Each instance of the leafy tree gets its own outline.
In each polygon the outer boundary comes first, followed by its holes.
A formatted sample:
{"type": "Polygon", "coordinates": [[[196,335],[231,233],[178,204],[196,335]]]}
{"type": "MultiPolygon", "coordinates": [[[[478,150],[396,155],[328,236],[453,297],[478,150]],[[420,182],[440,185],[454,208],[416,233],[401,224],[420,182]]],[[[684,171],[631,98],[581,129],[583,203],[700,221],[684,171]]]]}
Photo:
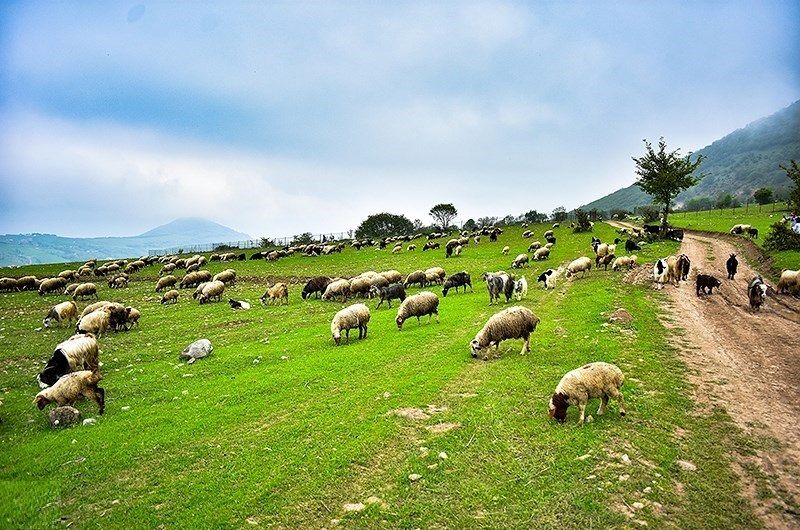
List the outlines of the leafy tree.
{"type": "Polygon", "coordinates": [[[443,230],[447,230],[453,220],[457,215],[457,210],[453,204],[440,203],[431,208],[429,214],[434,220],[443,230]]]}
{"type": "Polygon", "coordinates": [[[562,222],[566,221],[568,217],[565,208],[561,206],[554,209],[552,213],[552,219],[556,222],[562,222]]]}
{"type": "Polygon", "coordinates": [[[470,217],[464,224],[463,228],[471,231],[477,229],[477,225],[473,218],[472,220],[470,217]]]}
{"type": "Polygon", "coordinates": [[[306,232],[301,234],[293,236],[292,244],[294,245],[309,244],[313,242],[313,237],[310,232],[306,232]]]}
{"type": "Polygon", "coordinates": [[[697,211],[710,210],[714,208],[715,203],[713,199],[706,195],[698,196],[688,200],[684,206],[684,209],[688,211],[697,211]]]}
{"type": "Polygon", "coordinates": [[[590,219],[590,214],[578,208],[575,212],[577,222],[575,227],[573,230],[575,233],[592,231],[592,227],[590,219]]]}
{"type": "Polygon", "coordinates": [[[795,160],[791,160],[788,166],[779,165],[780,169],[784,170],[787,176],[794,184],[794,188],[789,191],[787,202],[790,209],[794,211],[800,210],[800,167],[795,160]]]}
{"type": "Polygon", "coordinates": [[[544,213],[540,213],[535,210],[531,210],[522,215],[525,222],[532,223],[543,223],[547,221],[548,216],[544,213]]]}
{"type": "Polygon", "coordinates": [[[766,187],[762,187],[757,190],[753,193],[753,197],[756,202],[760,205],[768,204],[772,201],[773,191],[771,188],[766,187]]]}
{"type": "Polygon", "coordinates": [[[508,215],[503,218],[502,223],[506,225],[510,225],[515,223],[516,221],[516,217],[512,215],[508,215]]]}
{"type": "Polygon", "coordinates": [[[486,216],[488,217],[483,217],[479,218],[477,222],[479,226],[483,228],[493,226],[497,221],[497,217],[492,217],[486,216]]]}
{"type": "Polygon", "coordinates": [[[638,158],[632,157],[636,165],[636,174],[639,175],[635,185],[653,197],[653,202],[663,207],[662,228],[665,232],[668,223],[668,216],[673,201],[680,192],[698,183],[703,175],[693,176],[694,171],[699,167],[703,160],[703,155],[697,156],[696,160],[692,161],[690,153],[684,157],[679,154],[679,149],[667,153],[666,143],[663,137],[658,142],[658,151],[654,150],[652,144],[644,139],[646,152],[644,156],[638,158]]]}
{"type": "Polygon", "coordinates": [[[777,251],[786,250],[800,250],[800,235],[791,230],[790,223],[780,222],[776,222],[771,227],[770,231],[764,240],[764,247],[768,250],[773,250],[777,251]]]}
{"type": "Polygon", "coordinates": [[[716,205],[718,209],[730,208],[734,208],[740,206],[740,201],[735,197],[729,193],[727,194],[722,194],[717,198],[716,205]]]}
{"type": "Polygon", "coordinates": [[[397,235],[403,235],[413,233],[414,227],[411,221],[403,215],[398,215],[385,212],[371,215],[360,224],[355,233],[358,239],[371,238],[375,239],[397,235]]]}
{"type": "Polygon", "coordinates": [[[651,204],[637,208],[639,215],[641,215],[645,224],[654,222],[658,220],[661,212],[657,206],[651,204]]]}
{"type": "Polygon", "coordinates": [[[275,240],[267,237],[264,237],[260,239],[260,246],[265,248],[267,247],[271,247],[276,246],[275,240]]]}
{"type": "Polygon", "coordinates": [[[418,231],[423,228],[423,224],[421,220],[419,219],[415,219],[413,222],[413,227],[414,231],[418,231]]]}

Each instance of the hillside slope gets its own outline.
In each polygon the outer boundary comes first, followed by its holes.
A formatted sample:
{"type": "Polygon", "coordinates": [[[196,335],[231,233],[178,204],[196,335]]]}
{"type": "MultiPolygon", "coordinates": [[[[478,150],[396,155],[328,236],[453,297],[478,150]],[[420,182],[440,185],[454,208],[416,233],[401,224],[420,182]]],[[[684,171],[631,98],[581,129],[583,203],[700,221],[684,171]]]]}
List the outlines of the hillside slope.
{"type": "MultiPolygon", "coordinates": [[[[727,192],[744,199],[752,196],[753,191],[763,186],[770,187],[777,191],[789,187],[789,181],[779,166],[791,159],[800,159],[800,100],[772,115],[753,122],[729,134],[696,152],[706,158],[700,169],[706,176],[701,182],[679,195],[675,201],[679,205],[694,197],[707,195],[713,197],[727,192]]],[[[651,198],[633,184],[580,207],[607,211],[615,208],[630,209],[651,203],[651,198]]]]}

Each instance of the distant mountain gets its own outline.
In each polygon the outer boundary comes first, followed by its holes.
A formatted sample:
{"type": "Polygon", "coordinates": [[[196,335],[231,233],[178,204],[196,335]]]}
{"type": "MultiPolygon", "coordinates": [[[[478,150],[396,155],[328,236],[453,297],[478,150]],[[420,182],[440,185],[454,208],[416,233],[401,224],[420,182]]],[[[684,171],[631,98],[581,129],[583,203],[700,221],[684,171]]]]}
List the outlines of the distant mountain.
{"type": "MultiPolygon", "coordinates": [[[[790,182],[783,171],[778,168],[780,164],[785,165],[791,159],[800,160],[800,100],[770,116],[755,121],[731,133],[696,152],[706,157],[699,170],[706,175],[697,185],[681,193],[676,199],[676,204],[680,205],[695,197],[708,196],[715,198],[721,194],[730,193],[744,200],[752,197],[752,192],[761,187],[770,187],[776,192],[789,187],[790,182]]],[[[651,203],[651,197],[643,192],[634,184],[580,207],[586,210],[596,209],[606,211],[616,208],[631,209],[651,203]]]]}
{"type": "Polygon", "coordinates": [[[0,266],[45,263],[53,263],[83,261],[94,257],[99,259],[136,257],[147,254],[151,250],[155,250],[204,244],[248,240],[252,238],[248,235],[203,218],[181,218],[136,236],[126,237],[68,238],[50,234],[21,234],[0,236],[0,266]]]}

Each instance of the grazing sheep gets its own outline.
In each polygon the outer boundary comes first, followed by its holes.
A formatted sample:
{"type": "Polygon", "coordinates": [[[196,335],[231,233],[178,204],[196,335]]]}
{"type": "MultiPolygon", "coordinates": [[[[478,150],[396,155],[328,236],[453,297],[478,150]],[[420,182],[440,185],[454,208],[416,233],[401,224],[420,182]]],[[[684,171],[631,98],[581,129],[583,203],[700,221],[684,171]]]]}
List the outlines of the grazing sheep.
{"type": "Polygon", "coordinates": [[[379,309],[383,302],[387,301],[389,308],[391,308],[391,299],[398,299],[402,302],[406,297],[405,289],[402,283],[398,282],[399,283],[394,283],[384,287],[380,287],[373,285],[371,288],[371,293],[372,295],[380,298],[379,302],[375,308],[379,309]]]}
{"type": "Polygon", "coordinates": [[[634,241],[630,239],[628,239],[625,244],[625,246],[626,252],[630,253],[634,251],[640,251],[641,249],[640,245],[638,244],[634,241]]]}
{"type": "Polygon", "coordinates": [[[598,270],[601,265],[604,267],[604,270],[607,270],[609,265],[617,258],[613,253],[609,253],[602,256],[597,256],[595,259],[595,266],[598,270]]]}
{"type": "Polygon", "coordinates": [[[432,267],[425,270],[426,278],[427,283],[432,283],[441,284],[445,280],[446,274],[445,270],[440,267],[432,267]]]}
{"type": "Polygon", "coordinates": [[[503,310],[490,317],[484,326],[470,343],[472,357],[477,359],[480,355],[486,361],[489,357],[490,346],[495,345],[495,356],[499,355],[499,345],[502,340],[522,339],[524,343],[520,355],[530,351],[530,334],[535,331],[540,319],[534,315],[530,309],[519,306],[514,306],[503,310]]]}
{"type": "Polygon", "coordinates": [[[260,299],[262,304],[266,306],[271,303],[280,304],[282,300],[287,306],[289,296],[288,287],[284,282],[279,282],[272,286],[267,285],[267,289],[260,299]]]}
{"type": "Polygon", "coordinates": [[[415,244],[411,244],[407,246],[407,251],[415,251],[417,247],[415,244]]]}
{"type": "Polygon", "coordinates": [[[379,275],[383,277],[387,281],[387,285],[394,283],[402,283],[403,279],[401,273],[396,270],[388,270],[390,271],[381,272],[379,275]]]}
{"type": "Polygon", "coordinates": [[[42,281],[39,287],[38,292],[40,296],[51,293],[61,291],[67,284],[67,280],[61,277],[53,278],[46,279],[42,281]]]}
{"type": "Polygon", "coordinates": [[[159,273],[159,277],[172,272],[176,269],[176,267],[174,263],[168,263],[163,266],[159,273]]]}
{"type": "Polygon", "coordinates": [[[343,303],[350,295],[350,284],[349,280],[343,279],[332,280],[326,288],[322,296],[322,300],[327,300],[340,298],[343,303]]]}
{"type": "Polygon", "coordinates": [[[425,272],[421,270],[416,270],[408,275],[403,285],[407,288],[412,285],[418,284],[423,288],[425,287],[427,279],[425,272]]]}
{"type": "Polygon", "coordinates": [[[480,243],[481,237],[480,235],[477,235],[473,237],[473,240],[476,245],[477,245],[480,243]]]}
{"type": "Polygon", "coordinates": [[[748,227],[745,231],[749,237],[756,239],[758,239],[759,230],[757,228],[753,227],[748,227]]]}
{"type": "Polygon", "coordinates": [[[738,269],[738,261],[735,253],[732,253],[726,262],[727,276],[729,280],[734,280],[738,269]]]}
{"type": "Polygon", "coordinates": [[[77,334],[58,344],[44,369],[37,377],[37,381],[41,389],[54,385],[59,378],[68,373],[86,369],[95,370],[99,367],[99,346],[94,336],[90,334],[77,334]]]}
{"type": "Polygon", "coordinates": [[[336,313],[331,323],[331,332],[335,345],[339,346],[341,337],[341,332],[345,330],[346,339],[349,344],[349,330],[357,328],[359,331],[359,339],[366,338],[369,323],[371,315],[369,309],[365,304],[354,304],[343,309],[336,313]]]}
{"type": "Polygon", "coordinates": [[[139,310],[130,306],[126,307],[126,318],[123,326],[125,330],[129,330],[138,325],[138,322],[141,316],[141,314],[139,310]]]}
{"type": "Polygon", "coordinates": [[[446,243],[445,247],[446,255],[445,257],[448,258],[452,256],[454,251],[457,246],[459,246],[459,243],[457,239],[451,239],[446,243]]]}
{"type": "Polygon", "coordinates": [[[230,307],[235,310],[247,310],[251,308],[250,304],[248,302],[244,301],[238,301],[233,299],[229,299],[228,303],[229,303],[230,307]]]}
{"type": "Polygon", "coordinates": [[[301,298],[304,300],[309,298],[313,294],[319,297],[324,293],[326,288],[332,281],[332,279],[326,276],[319,276],[312,278],[305,284],[301,293],[301,298]]]}
{"type": "Polygon", "coordinates": [[[800,289],[800,271],[787,270],[782,271],[779,281],[776,287],[776,292],[780,294],[786,292],[788,293],[794,290],[800,289]]]}
{"type": "Polygon", "coordinates": [[[200,269],[200,264],[198,263],[194,263],[192,264],[187,266],[186,269],[186,273],[188,273],[196,271],[200,269]]]}
{"type": "Polygon", "coordinates": [[[536,250],[533,257],[534,260],[540,261],[544,260],[548,258],[550,253],[550,248],[543,247],[536,250]]]}
{"type": "Polygon", "coordinates": [[[120,275],[115,277],[109,281],[109,287],[115,289],[124,288],[128,287],[129,279],[125,276],[120,275]]]}
{"type": "Polygon", "coordinates": [[[514,282],[514,287],[513,291],[515,299],[518,301],[520,301],[527,296],[528,286],[526,278],[524,276],[514,282]]]}
{"type": "Polygon", "coordinates": [[[212,281],[219,281],[223,282],[226,286],[230,285],[234,285],[236,281],[236,272],[232,269],[227,269],[215,275],[212,279],[212,281]]]}
{"type": "Polygon", "coordinates": [[[401,252],[402,250],[402,245],[398,244],[392,249],[392,254],[396,254],[401,252]]]}
{"type": "Polygon", "coordinates": [[[735,224],[730,230],[730,234],[735,235],[739,235],[747,231],[751,228],[751,226],[747,224],[735,224]]]}
{"type": "Polygon", "coordinates": [[[580,272],[582,273],[581,278],[585,276],[586,272],[590,271],[592,266],[592,260],[587,257],[581,257],[574,260],[567,266],[566,275],[568,279],[580,272]]]}
{"type": "Polygon", "coordinates": [[[98,371],[82,370],[66,374],[57,380],[54,385],[39,392],[33,402],[41,411],[49,404],[55,402],[58,406],[71,405],[79,398],[83,396],[96,402],[99,408],[99,414],[103,414],[105,402],[105,391],[96,385],[103,377],[98,371]]]}
{"type": "Polygon", "coordinates": [[[372,284],[369,277],[360,276],[354,278],[350,280],[350,291],[353,296],[368,296],[371,288],[372,284]]]}
{"type": "Polygon", "coordinates": [[[518,255],[511,264],[511,268],[520,268],[529,263],[529,259],[528,255],[523,253],[518,255]]]}
{"type": "Polygon", "coordinates": [[[543,236],[546,240],[547,239],[550,237],[554,237],[554,233],[553,230],[549,230],[545,232],[543,236]]]}
{"type": "MultiPolygon", "coordinates": [[[[72,283],[68,285],[65,287],[63,294],[66,295],[72,296],[75,290],[80,284],[78,283],[72,283]]],[[[0,280],[1,284],[2,280],[0,280]]]]}
{"type": "Polygon", "coordinates": [[[50,323],[54,321],[58,323],[59,327],[65,322],[69,323],[78,318],[78,311],[77,304],[73,301],[68,301],[57,304],[51,308],[47,315],[43,320],[43,325],[46,329],[50,327],[50,323]]]}
{"type": "Polygon", "coordinates": [[[16,280],[16,286],[17,290],[21,291],[38,290],[38,279],[34,276],[25,276],[16,280]]]}
{"type": "Polygon", "coordinates": [[[460,256],[462,251],[462,245],[457,245],[454,250],[454,255],[456,256],[460,256]]]}
{"type": "Polygon", "coordinates": [[[159,279],[157,282],[155,289],[156,292],[159,292],[169,287],[170,288],[174,287],[177,284],[178,280],[175,276],[171,275],[167,275],[159,279]]]}
{"type": "Polygon", "coordinates": [[[454,289],[457,293],[459,287],[463,287],[464,292],[466,292],[466,287],[469,286],[470,290],[474,292],[471,282],[471,276],[465,271],[461,271],[448,277],[444,283],[442,293],[445,298],[450,289],[454,289]]]}
{"type": "Polygon", "coordinates": [[[197,299],[200,305],[207,303],[214,299],[217,301],[221,301],[221,297],[225,289],[225,284],[221,281],[217,280],[206,283],[197,299]]]}
{"type": "Polygon", "coordinates": [[[0,278],[0,292],[13,292],[18,290],[18,283],[16,279],[8,277],[0,278]]]}
{"type": "Polygon", "coordinates": [[[179,291],[172,289],[164,294],[161,299],[160,303],[163,304],[172,303],[176,303],[179,296],[179,291]]]}
{"type": "Polygon", "coordinates": [[[529,238],[533,236],[534,235],[532,231],[528,230],[527,230],[523,232],[522,237],[525,238],[529,238]]]}
{"type": "Polygon", "coordinates": [[[626,415],[623,394],[619,391],[624,382],[624,376],[621,370],[613,364],[602,362],[593,362],[571,371],[564,375],[557,386],[549,404],[549,415],[560,423],[565,423],[567,414],[567,410],[570,405],[579,407],[579,425],[584,423],[586,405],[590,399],[601,398],[601,403],[596,415],[601,416],[605,413],[609,398],[613,398],[617,400],[621,417],[626,415]]]}
{"type": "Polygon", "coordinates": [[[696,294],[698,297],[702,294],[713,294],[713,288],[717,287],[717,288],[721,287],[721,282],[716,278],[710,275],[704,274],[698,274],[696,280],[696,294]]]}
{"type": "Polygon", "coordinates": [[[510,247],[508,246],[504,246],[502,250],[502,255],[508,255],[509,251],[510,251],[510,247]]]}
{"type": "Polygon", "coordinates": [[[560,223],[557,222],[552,225],[553,230],[554,229],[560,227],[560,223]]]}
{"type": "Polygon", "coordinates": [[[629,256],[622,256],[615,259],[612,265],[612,271],[616,271],[625,268],[631,269],[636,266],[637,256],[635,255],[631,255],[629,256]]]}
{"type": "Polygon", "coordinates": [[[421,291],[421,292],[408,297],[401,303],[395,320],[399,330],[402,330],[403,323],[410,317],[417,317],[420,324],[420,316],[429,315],[429,324],[432,316],[436,314],[436,322],[439,323],[439,315],[438,311],[439,299],[435,294],[429,291],[421,291]]]}
{"type": "Polygon", "coordinates": [[[748,285],[748,297],[751,308],[754,310],[760,311],[761,306],[764,304],[766,297],[768,286],[763,280],[761,276],[755,276],[748,285]]]}
{"type": "Polygon", "coordinates": [[[212,280],[212,276],[210,272],[206,270],[201,270],[188,273],[183,277],[179,283],[179,288],[188,288],[197,287],[200,283],[208,282],[212,280]]]}
{"type": "Polygon", "coordinates": [[[595,242],[592,246],[595,253],[597,257],[603,257],[609,253],[609,248],[608,244],[595,242]]]}
{"type": "Polygon", "coordinates": [[[545,236],[545,239],[550,246],[554,246],[556,243],[556,237],[552,235],[547,235],[549,236],[545,236]]]}
{"type": "Polygon", "coordinates": [[[425,251],[431,249],[438,249],[440,248],[440,244],[441,243],[428,241],[423,246],[422,251],[425,251]]]}
{"type": "Polygon", "coordinates": [[[538,276],[537,283],[542,281],[544,289],[554,289],[556,286],[557,272],[552,269],[548,269],[538,276]]]}
{"type": "Polygon", "coordinates": [[[542,247],[542,246],[541,242],[537,240],[531,243],[528,248],[528,252],[534,252],[540,248],[542,247]]]}
{"type": "Polygon", "coordinates": [[[90,333],[99,337],[103,333],[109,329],[113,329],[120,320],[115,319],[114,325],[112,325],[112,309],[108,306],[104,306],[84,316],[79,319],[76,327],[76,331],[81,334],[86,334],[90,333]]]}
{"type": "Polygon", "coordinates": [[[57,276],[58,277],[64,279],[68,281],[73,281],[76,279],[77,273],[75,270],[65,270],[60,272],[57,276]]]}

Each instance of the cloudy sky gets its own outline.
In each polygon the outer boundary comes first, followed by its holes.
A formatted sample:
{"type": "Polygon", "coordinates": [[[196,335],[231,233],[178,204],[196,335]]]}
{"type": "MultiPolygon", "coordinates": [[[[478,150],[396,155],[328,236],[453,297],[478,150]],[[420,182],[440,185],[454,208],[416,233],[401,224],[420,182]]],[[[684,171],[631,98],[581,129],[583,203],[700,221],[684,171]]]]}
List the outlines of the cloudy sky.
{"type": "Polygon", "coordinates": [[[772,113],[800,98],[800,5],[796,1],[758,2],[422,2],[17,2],[0,3],[0,233],[47,232],[70,236],[133,235],[180,216],[203,216],[256,236],[347,230],[371,213],[389,211],[428,221],[427,211],[436,202],[454,202],[462,218],[577,206],[633,182],[632,156],[642,153],[642,139],[665,136],[671,146],[694,151],[753,120],[772,113]]]}

